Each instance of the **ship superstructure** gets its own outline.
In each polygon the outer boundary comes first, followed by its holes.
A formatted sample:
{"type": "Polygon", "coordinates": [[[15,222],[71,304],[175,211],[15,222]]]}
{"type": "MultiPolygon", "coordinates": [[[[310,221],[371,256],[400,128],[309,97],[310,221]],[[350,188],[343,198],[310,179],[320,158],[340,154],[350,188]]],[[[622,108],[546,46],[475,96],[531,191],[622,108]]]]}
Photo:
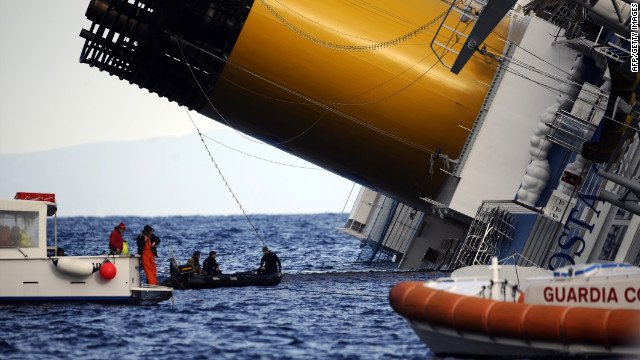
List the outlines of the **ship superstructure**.
{"type": "Polygon", "coordinates": [[[501,62],[481,110],[460,155],[455,160],[438,153],[433,156],[429,165],[432,171],[446,173],[448,178],[438,196],[432,199],[423,197],[428,208],[410,208],[370,189],[362,189],[343,231],[360,236],[364,248],[361,260],[381,266],[449,270],[470,265],[487,264],[492,256],[522,265],[554,269],[562,266],[604,260],[640,265],[640,245],[638,195],[639,158],[638,139],[638,115],[632,94],[637,85],[637,74],[628,71],[631,63],[630,41],[589,18],[590,13],[576,3],[564,2],[532,2],[523,11],[537,10],[538,15],[515,17],[501,62]],[[618,87],[612,90],[612,76],[618,87]]]}
{"type": "Polygon", "coordinates": [[[638,172],[637,123],[634,110],[636,78],[625,75],[633,55],[624,19],[630,18],[631,3],[540,1],[518,4],[508,1],[409,1],[396,4],[383,1],[352,2],[337,0],[319,2],[254,0],[209,1],[92,0],[86,14],[93,25],[80,33],[86,41],[79,60],[212,118],[364,186],[342,230],[362,239],[362,260],[386,266],[445,270],[467,265],[487,263],[491,256],[512,257],[520,264],[531,263],[548,268],[600,259],[615,260],[638,264],[640,251],[637,181],[638,172]]]}

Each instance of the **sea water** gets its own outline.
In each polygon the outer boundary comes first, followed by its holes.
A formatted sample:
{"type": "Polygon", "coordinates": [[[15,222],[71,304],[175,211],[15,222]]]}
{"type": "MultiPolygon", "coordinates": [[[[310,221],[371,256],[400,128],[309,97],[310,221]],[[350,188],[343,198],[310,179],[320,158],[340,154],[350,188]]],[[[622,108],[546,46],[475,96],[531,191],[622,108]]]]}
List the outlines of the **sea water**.
{"type": "MultiPolygon", "coordinates": [[[[58,244],[69,255],[106,254],[110,231],[122,221],[127,227],[123,237],[129,242],[131,251],[136,253],[135,238],[146,224],[151,225],[160,239],[157,262],[160,280],[168,275],[164,271],[173,253],[180,264],[184,264],[195,250],[201,251],[201,263],[213,249],[222,271],[228,273],[258,268],[263,243],[279,256],[285,276],[278,286],[175,291],[175,304],[170,300],[154,306],[93,304],[89,303],[0,305],[0,359],[394,359],[437,359],[389,304],[388,294],[392,286],[400,282],[425,280],[435,275],[430,273],[380,270],[357,262],[360,240],[335,230],[339,214],[317,214],[312,215],[257,215],[246,218],[242,216],[181,216],[148,218],[134,217],[73,217],[57,219],[58,244]]],[[[49,230],[53,229],[53,220],[49,219],[49,230]]]]}

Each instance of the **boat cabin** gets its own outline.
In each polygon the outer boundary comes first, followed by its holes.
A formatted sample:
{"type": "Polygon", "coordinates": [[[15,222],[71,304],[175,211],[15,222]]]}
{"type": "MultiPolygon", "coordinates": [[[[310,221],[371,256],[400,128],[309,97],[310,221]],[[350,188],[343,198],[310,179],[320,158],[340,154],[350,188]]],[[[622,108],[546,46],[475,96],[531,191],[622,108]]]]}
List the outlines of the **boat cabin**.
{"type": "MultiPolygon", "coordinates": [[[[0,258],[4,259],[27,258],[45,258],[47,254],[47,216],[55,215],[57,210],[54,194],[28,193],[18,193],[15,199],[0,199],[0,258]]],[[[48,249],[56,251],[56,245],[48,249]]]]}

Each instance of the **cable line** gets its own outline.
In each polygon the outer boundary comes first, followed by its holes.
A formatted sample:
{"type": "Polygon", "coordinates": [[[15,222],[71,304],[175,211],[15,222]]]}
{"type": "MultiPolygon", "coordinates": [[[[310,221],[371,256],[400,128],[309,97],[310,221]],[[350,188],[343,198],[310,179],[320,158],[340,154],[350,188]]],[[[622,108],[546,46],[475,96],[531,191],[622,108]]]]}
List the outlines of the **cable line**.
{"type": "Polygon", "coordinates": [[[300,17],[305,19],[321,27],[323,27],[329,30],[337,33],[343,35],[366,41],[375,42],[375,40],[373,40],[342,32],[320,23],[294,10],[279,1],[275,0],[274,1],[276,2],[281,6],[300,17]]]}
{"type": "Polygon", "coordinates": [[[196,130],[207,152],[223,181],[225,185],[238,205],[246,219],[250,224],[259,240],[262,242],[263,247],[266,246],[265,243],[259,234],[257,230],[251,221],[237,198],[226,180],[219,167],[217,163],[213,157],[209,149],[204,140],[203,134],[202,134],[197,126],[186,108],[184,108],[189,118],[196,130]]]}
{"type": "MultiPolygon", "coordinates": [[[[563,94],[568,95],[568,92],[559,89],[550,85],[545,84],[539,81],[537,81],[519,72],[512,70],[505,66],[505,71],[513,74],[531,82],[538,85],[543,88],[544,88],[553,93],[558,94],[563,94]]],[[[602,116],[603,119],[607,119],[624,127],[631,129],[635,131],[640,131],[640,127],[634,126],[631,124],[627,124],[611,117],[606,115],[606,111],[602,116]]],[[[556,79],[550,78],[559,82],[563,82],[571,84],[573,82],[569,80],[563,81],[556,79]]],[[[568,101],[575,104],[576,102],[575,100],[567,99],[568,101]]]]}
{"type": "MultiPolygon", "coordinates": [[[[351,121],[411,147],[419,151],[429,154],[435,154],[434,150],[427,149],[422,146],[406,140],[389,132],[376,127],[355,117],[340,111],[316,100],[287,87],[272,81],[249,70],[231,62],[198,46],[187,42],[176,35],[169,35],[178,42],[178,47],[185,62],[198,86],[210,105],[223,120],[231,127],[227,120],[220,114],[204,91],[191,68],[182,49],[181,44],[185,43],[211,56],[224,61],[226,64],[231,65],[274,86],[301,98],[312,104],[319,106],[351,121]]],[[[379,99],[362,105],[373,103],[383,100],[395,95],[404,90],[428,73],[438,62],[435,62],[428,70],[423,73],[415,80],[400,90],[382,99],[379,99]]],[[[249,139],[254,142],[258,142],[252,139],[249,139]]]]}
{"type": "Polygon", "coordinates": [[[418,26],[420,25],[411,21],[389,11],[369,3],[365,1],[357,0],[351,0],[353,1],[346,0],[346,2],[353,3],[351,4],[358,3],[361,5],[355,5],[362,8],[370,12],[379,16],[387,15],[387,19],[392,18],[401,22],[395,21],[393,22],[398,23],[402,22],[414,26],[418,26]],[[369,7],[371,9],[365,9],[369,7]],[[383,15],[377,14],[382,13],[383,15]]]}
{"type": "MultiPolygon", "coordinates": [[[[527,63],[522,60],[517,59],[503,55],[498,59],[499,63],[504,69],[504,71],[510,73],[523,79],[531,82],[553,93],[558,94],[569,95],[569,91],[564,91],[557,87],[545,84],[541,81],[537,81],[518,71],[509,67],[509,65],[517,66],[529,71],[543,76],[561,85],[576,86],[589,95],[598,96],[603,94],[596,90],[592,91],[583,88],[583,85],[569,78],[565,78],[540,69],[540,68],[527,63]]],[[[569,72],[534,54],[518,44],[505,39],[504,41],[512,44],[522,50],[570,77],[573,76],[569,72]]],[[[634,126],[633,123],[629,124],[615,119],[613,117],[607,116],[605,111],[601,119],[607,119],[617,124],[635,131],[640,131],[640,126],[634,126]]],[[[567,98],[566,101],[575,104],[577,101],[567,98]]],[[[599,107],[602,111],[607,109],[599,107]]]]}
{"type": "Polygon", "coordinates": [[[253,155],[234,148],[224,144],[208,136],[203,134],[204,137],[218,144],[227,148],[248,156],[261,160],[281,165],[290,167],[297,168],[312,170],[326,170],[321,168],[315,167],[309,167],[293,165],[274,161],[256,156],[253,155]]]}
{"type": "Polygon", "coordinates": [[[350,192],[345,202],[345,204],[342,210],[341,214],[336,223],[335,228],[338,229],[338,225],[343,215],[349,200],[354,189],[356,184],[354,181],[350,192]]]}
{"type": "MultiPolygon", "coordinates": [[[[158,257],[156,259],[175,282],[184,290],[188,293],[194,298],[200,302],[204,304],[204,301],[195,295],[188,289],[176,278],[175,278],[171,272],[158,257]]],[[[173,250],[171,250],[173,258],[174,257],[175,259],[175,255],[173,254],[173,250]]],[[[175,306],[175,301],[174,304],[175,306]]]]}
{"type": "Polygon", "coordinates": [[[358,297],[371,297],[384,298],[388,298],[388,295],[369,294],[363,293],[336,292],[331,290],[325,291],[318,290],[302,289],[297,289],[290,287],[286,287],[280,286],[277,288],[284,289],[294,291],[309,293],[315,293],[329,295],[340,295],[358,297]]]}
{"type": "MultiPolygon", "coordinates": [[[[243,137],[251,141],[261,143],[243,134],[231,126],[229,122],[226,119],[218,110],[213,104],[202,87],[198,79],[193,71],[192,67],[186,57],[182,49],[181,43],[183,40],[176,38],[179,50],[185,62],[185,64],[188,68],[193,78],[204,97],[206,98],[208,103],[220,118],[225,122],[227,126],[231,128],[243,137]]],[[[217,59],[222,59],[219,57],[214,55],[217,59]]],[[[213,55],[212,53],[208,52],[206,54],[213,55]]]]}

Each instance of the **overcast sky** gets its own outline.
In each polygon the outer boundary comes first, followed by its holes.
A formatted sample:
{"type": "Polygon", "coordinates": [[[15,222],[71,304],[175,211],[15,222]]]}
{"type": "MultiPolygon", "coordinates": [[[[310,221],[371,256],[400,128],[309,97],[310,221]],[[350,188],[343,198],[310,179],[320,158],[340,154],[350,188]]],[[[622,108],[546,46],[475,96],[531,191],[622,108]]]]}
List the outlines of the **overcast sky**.
{"type": "MultiPolygon", "coordinates": [[[[80,152],[108,147],[86,147],[90,144],[110,142],[139,142],[144,139],[191,136],[194,142],[201,144],[184,109],[177,105],[89,66],[78,63],[84,41],[79,36],[80,30],[90,26],[84,15],[89,0],[44,1],[26,0],[0,0],[0,159],[10,159],[13,167],[16,159],[45,159],[47,153],[65,156],[68,152],[51,150],[71,148],[80,152]]],[[[322,170],[312,170],[315,166],[266,145],[257,145],[235,132],[216,122],[192,112],[192,116],[198,126],[215,140],[233,149],[208,140],[216,161],[220,162],[222,174],[237,172],[236,180],[229,183],[247,212],[274,213],[297,213],[340,212],[343,208],[354,183],[322,170]],[[261,173],[252,173],[253,179],[248,179],[239,172],[257,168],[261,173]],[[285,201],[290,196],[292,187],[297,187],[296,201],[285,201]]],[[[87,160],[78,160],[81,166],[65,167],[64,187],[52,185],[46,178],[21,182],[24,175],[20,170],[7,176],[7,160],[1,165],[5,174],[0,179],[0,198],[12,198],[16,191],[51,192],[56,191],[99,191],[103,189],[120,194],[116,205],[103,204],[100,211],[72,202],[88,200],[63,193],[56,194],[59,199],[68,199],[67,206],[75,210],[66,214],[60,203],[59,215],[101,215],[151,215],[236,214],[241,212],[217,172],[193,173],[193,177],[212,176],[205,190],[184,184],[185,174],[175,174],[167,169],[154,169],[156,174],[162,174],[164,191],[171,192],[173,188],[187,188],[195,194],[205,192],[212,198],[203,200],[217,203],[215,209],[173,204],[165,209],[161,201],[151,204],[148,209],[126,204],[129,199],[134,202],[149,189],[134,182],[128,186],[109,178],[91,179],[100,182],[88,184],[82,180],[82,173],[100,173],[97,167],[103,165],[87,160]],[[16,189],[16,184],[28,184],[29,188],[16,189]]],[[[109,152],[98,154],[102,162],[134,160],[140,161],[140,156],[154,157],[154,154],[142,153],[127,159],[110,159],[109,152]]],[[[212,168],[212,163],[202,146],[199,161],[193,168],[212,168]]],[[[161,164],[163,159],[157,159],[148,162],[161,164]]],[[[158,193],[148,193],[149,198],[157,197],[158,193]]],[[[136,164],[125,164],[128,169],[136,164]]],[[[65,162],[64,157],[55,160],[65,162]]]]}

